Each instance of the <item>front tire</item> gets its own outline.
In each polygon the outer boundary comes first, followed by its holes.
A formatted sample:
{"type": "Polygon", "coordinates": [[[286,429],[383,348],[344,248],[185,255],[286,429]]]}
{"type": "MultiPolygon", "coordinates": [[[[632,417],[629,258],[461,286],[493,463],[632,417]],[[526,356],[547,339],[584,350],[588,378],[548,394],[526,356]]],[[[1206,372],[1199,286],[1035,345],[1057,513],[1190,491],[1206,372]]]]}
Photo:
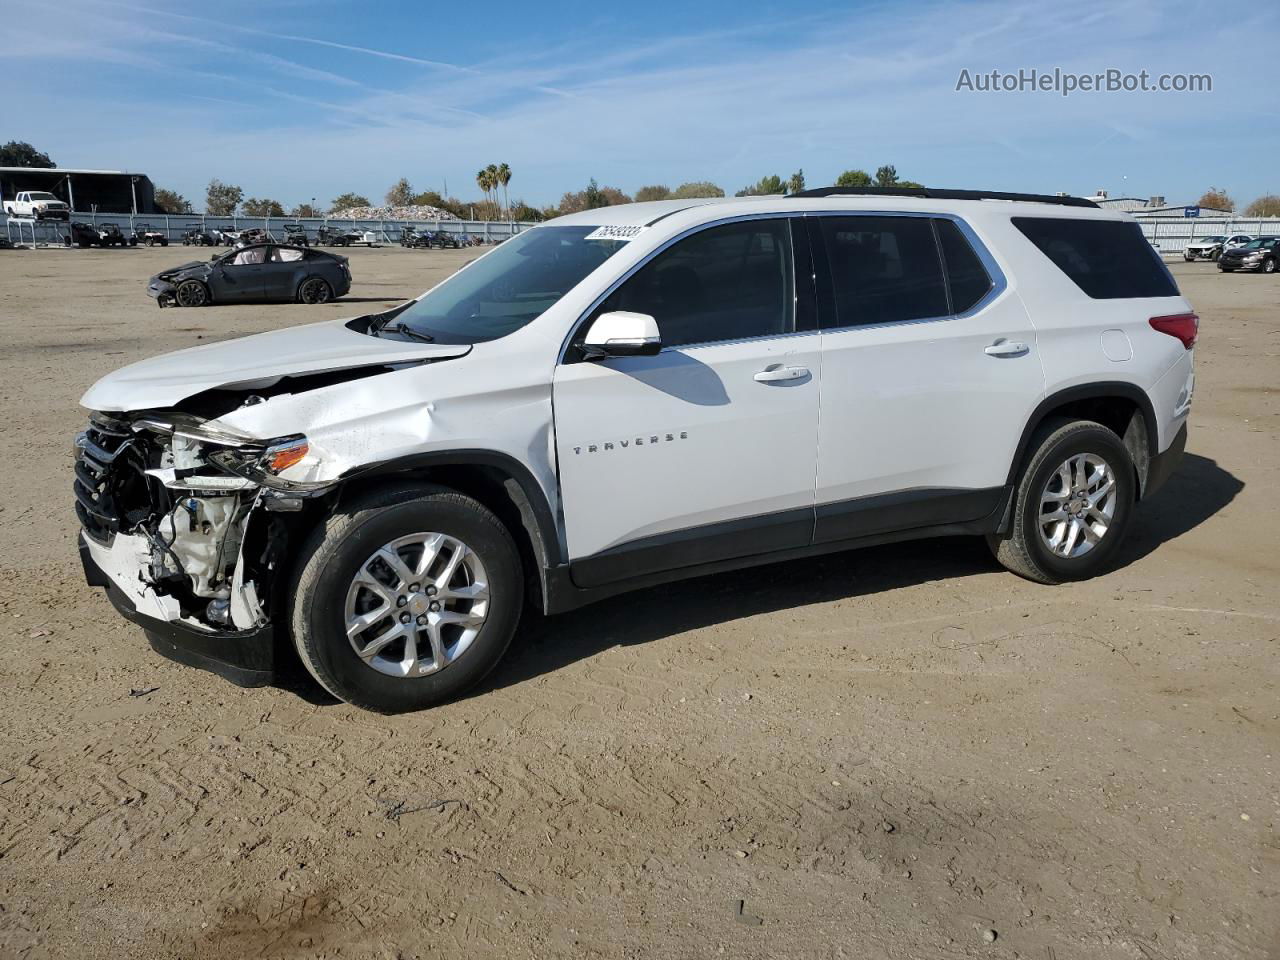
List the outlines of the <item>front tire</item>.
{"type": "Polygon", "coordinates": [[[1039,442],[1019,479],[1010,531],[1004,538],[992,536],[987,539],[998,561],[1009,570],[1037,583],[1051,584],[1088,579],[1110,569],[1130,523],[1136,497],[1136,472],[1129,452],[1116,433],[1093,421],[1054,421],[1038,431],[1039,442]]]}
{"type": "Polygon", "coordinates": [[[471,498],[447,488],[425,485],[387,489],[359,498],[317,528],[302,550],[291,616],[294,644],[306,669],[331,694],[358,707],[386,713],[420,710],[451,700],[479,682],[494,667],[508,648],[519,620],[523,599],[523,580],[519,554],[508,530],[492,512],[471,498]]]}
{"type": "Polygon", "coordinates": [[[209,292],[206,286],[198,280],[186,280],[179,284],[174,293],[175,303],[182,307],[201,307],[207,305],[209,301],[209,292]]]}
{"type": "Polygon", "coordinates": [[[1261,269],[1264,274],[1271,274],[1275,272],[1277,268],[1276,260],[1272,258],[1268,258],[1263,263],[1261,269]]]}

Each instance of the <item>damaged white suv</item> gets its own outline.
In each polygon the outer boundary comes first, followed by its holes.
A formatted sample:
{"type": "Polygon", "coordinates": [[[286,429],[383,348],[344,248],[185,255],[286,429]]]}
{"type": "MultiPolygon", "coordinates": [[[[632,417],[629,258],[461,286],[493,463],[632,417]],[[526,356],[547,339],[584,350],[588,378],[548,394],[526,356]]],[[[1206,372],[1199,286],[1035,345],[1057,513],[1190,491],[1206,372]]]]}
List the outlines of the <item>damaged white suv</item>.
{"type": "Polygon", "coordinates": [[[1132,219],[1079,200],[953,191],[831,190],[784,197],[629,204],[566,216],[512,238],[418,298],[382,315],[308,325],[187,350],[135,364],[103,378],[83,396],[91,424],[78,440],[75,487],[85,573],[162,653],[246,684],[266,683],[289,648],[333,695],[373,710],[402,711],[434,705],[474,685],[503,656],[527,604],[550,614],[638,586],[884,541],[947,534],[986,535],[1002,564],[1045,584],[1094,576],[1116,560],[1137,501],[1154,493],[1182,456],[1192,392],[1197,319],[1132,219]]]}

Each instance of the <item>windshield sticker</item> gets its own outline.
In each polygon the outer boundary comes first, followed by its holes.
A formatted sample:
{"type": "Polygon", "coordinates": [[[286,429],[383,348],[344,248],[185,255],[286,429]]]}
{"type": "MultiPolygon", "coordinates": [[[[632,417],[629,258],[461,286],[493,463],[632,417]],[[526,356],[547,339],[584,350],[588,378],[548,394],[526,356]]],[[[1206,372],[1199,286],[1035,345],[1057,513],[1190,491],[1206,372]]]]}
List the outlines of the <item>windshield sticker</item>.
{"type": "Polygon", "coordinates": [[[629,241],[635,238],[647,228],[641,225],[608,225],[599,227],[584,237],[585,240],[600,240],[629,241]]]}

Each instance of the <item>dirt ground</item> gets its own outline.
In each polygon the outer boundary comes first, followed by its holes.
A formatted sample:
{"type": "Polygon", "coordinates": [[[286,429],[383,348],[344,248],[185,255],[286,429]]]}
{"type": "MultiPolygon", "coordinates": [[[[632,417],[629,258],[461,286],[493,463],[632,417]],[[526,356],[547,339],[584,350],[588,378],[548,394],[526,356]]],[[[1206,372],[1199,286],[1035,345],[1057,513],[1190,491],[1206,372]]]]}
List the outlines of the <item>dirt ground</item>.
{"type": "Polygon", "coordinates": [[[1274,491],[1279,468],[1280,278],[1219,273],[1208,263],[1172,267],[1203,319],[1189,457],[1165,490],[1141,508],[1121,569],[1096,581],[1058,588],[1038,587],[999,570],[977,539],[924,541],[727,574],[623,597],[527,627],[486,687],[464,701],[423,714],[384,719],[327,701],[306,679],[249,691],[159,658],[80,576],[71,503],[71,440],[85,417],[76,400],[97,377],[131,360],[200,342],[366,311],[417,293],[472,254],[398,249],[353,252],[354,304],[157,310],[144,295],[144,279],[185,250],[0,252],[0,403],[5,451],[0,473],[0,956],[25,958],[424,957],[1121,958],[1259,958],[1280,956],[1280,517],[1274,491]]]}

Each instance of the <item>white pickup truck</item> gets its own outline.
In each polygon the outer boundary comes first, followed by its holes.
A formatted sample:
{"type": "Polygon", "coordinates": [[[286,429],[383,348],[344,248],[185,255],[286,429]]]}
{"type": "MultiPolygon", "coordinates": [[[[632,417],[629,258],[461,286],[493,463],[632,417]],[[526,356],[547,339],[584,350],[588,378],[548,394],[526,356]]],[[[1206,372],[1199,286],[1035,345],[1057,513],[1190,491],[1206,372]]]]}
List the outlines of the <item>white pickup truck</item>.
{"type": "Polygon", "coordinates": [[[31,218],[36,220],[49,219],[70,220],[70,206],[48,191],[22,191],[17,193],[14,199],[3,201],[4,212],[11,217],[31,218]]]}

